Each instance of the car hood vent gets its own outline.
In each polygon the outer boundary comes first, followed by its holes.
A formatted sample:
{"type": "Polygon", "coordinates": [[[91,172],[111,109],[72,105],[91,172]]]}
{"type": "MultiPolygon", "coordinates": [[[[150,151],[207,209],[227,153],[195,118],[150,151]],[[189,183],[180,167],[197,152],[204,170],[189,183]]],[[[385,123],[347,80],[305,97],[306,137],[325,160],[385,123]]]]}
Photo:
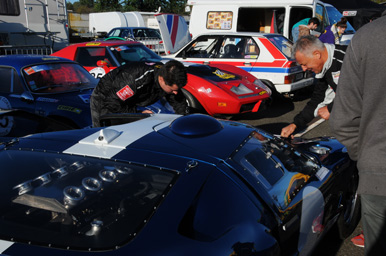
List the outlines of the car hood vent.
{"type": "Polygon", "coordinates": [[[183,116],[175,120],[171,123],[169,127],[173,133],[181,136],[198,137],[207,136],[218,132],[223,129],[223,125],[219,121],[212,117],[207,115],[199,114],[193,114],[191,115],[183,116]]]}

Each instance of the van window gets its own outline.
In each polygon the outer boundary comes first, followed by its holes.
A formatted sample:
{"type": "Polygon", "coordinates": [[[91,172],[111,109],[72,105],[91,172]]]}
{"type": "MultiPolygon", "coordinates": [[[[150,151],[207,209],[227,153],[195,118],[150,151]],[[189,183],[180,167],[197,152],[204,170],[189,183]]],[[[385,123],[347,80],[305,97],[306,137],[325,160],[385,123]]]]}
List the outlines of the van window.
{"type": "Polygon", "coordinates": [[[230,30],[232,27],[233,12],[229,11],[224,11],[220,12],[210,11],[212,12],[208,12],[207,20],[207,24],[206,25],[207,29],[209,29],[230,30]]]}
{"type": "Polygon", "coordinates": [[[239,8],[238,18],[237,25],[237,32],[265,32],[269,33],[271,30],[271,25],[276,25],[275,29],[277,33],[283,34],[283,29],[285,12],[285,8],[252,8],[246,7],[248,8],[239,8]],[[271,24],[273,16],[275,19],[277,24],[271,24]]]}
{"type": "Polygon", "coordinates": [[[0,3],[0,15],[19,16],[20,14],[19,0],[1,0],[0,3]]]}
{"type": "Polygon", "coordinates": [[[304,19],[308,18],[312,18],[313,13],[311,8],[303,7],[292,7],[290,11],[289,31],[288,35],[290,40],[293,40],[291,30],[292,32],[292,27],[298,22],[304,19]]]}

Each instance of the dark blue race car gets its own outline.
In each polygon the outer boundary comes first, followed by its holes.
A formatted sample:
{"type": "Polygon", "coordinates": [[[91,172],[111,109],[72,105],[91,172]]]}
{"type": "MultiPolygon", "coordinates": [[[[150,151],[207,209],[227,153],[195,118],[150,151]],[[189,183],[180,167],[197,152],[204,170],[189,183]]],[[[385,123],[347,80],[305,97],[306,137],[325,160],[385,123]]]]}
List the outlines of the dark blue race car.
{"type": "Polygon", "coordinates": [[[356,193],[358,177],[357,172],[344,147],[333,138],[324,138],[287,142],[255,128],[238,122],[217,120],[209,116],[198,114],[183,116],[168,114],[147,115],[113,114],[103,118],[102,123],[109,126],[96,128],[42,133],[10,141],[0,147],[1,174],[0,187],[0,252],[7,255],[83,255],[90,253],[101,255],[279,255],[308,255],[325,233],[332,228],[337,228],[342,237],[349,236],[358,223],[359,211],[356,193]]]}
{"type": "Polygon", "coordinates": [[[25,110],[43,116],[47,116],[62,122],[76,128],[83,128],[91,125],[91,119],[89,103],[90,96],[98,81],[92,77],[83,67],[76,63],[63,58],[48,56],[24,55],[13,55],[11,56],[0,56],[0,108],[4,109],[9,108],[25,110]]]}

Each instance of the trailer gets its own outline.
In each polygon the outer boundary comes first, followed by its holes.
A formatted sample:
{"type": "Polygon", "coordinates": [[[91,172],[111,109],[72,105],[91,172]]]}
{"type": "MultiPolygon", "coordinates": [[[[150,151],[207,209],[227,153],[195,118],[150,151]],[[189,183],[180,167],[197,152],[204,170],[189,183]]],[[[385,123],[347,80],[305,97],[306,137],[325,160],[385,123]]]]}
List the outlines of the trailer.
{"type": "Polygon", "coordinates": [[[66,4],[66,0],[0,0],[0,50],[1,54],[9,54],[26,53],[25,50],[30,49],[28,53],[40,54],[43,49],[48,54],[68,46],[69,40],[68,22],[66,4]],[[33,49],[37,49],[35,53],[33,49]]]}

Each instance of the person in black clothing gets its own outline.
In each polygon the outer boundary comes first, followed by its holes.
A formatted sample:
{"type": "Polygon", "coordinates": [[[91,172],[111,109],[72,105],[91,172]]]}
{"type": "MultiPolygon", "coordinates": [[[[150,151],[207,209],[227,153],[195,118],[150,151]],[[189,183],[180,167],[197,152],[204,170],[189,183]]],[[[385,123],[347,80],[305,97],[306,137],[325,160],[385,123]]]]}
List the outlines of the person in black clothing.
{"type": "Polygon", "coordinates": [[[293,45],[292,52],[296,60],[302,67],[303,71],[310,70],[316,74],[317,82],[310,100],[302,111],[294,117],[294,122],[283,128],[281,132],[281,136],[286,138],[293,135],[294,131],[298,129],[300,130],[306,128],[308,123],[317,116],[319,116],[324,119],[328,120],[331,112],[341,68],[345,54],[346,46],[327,44],[322,43],[317,37],[311,35],[302,37],[293,45]]]}
{"type": "MultiPolygon", "coordinates": [[[[100,127],[100,117],[106,114],[113,113],[137,113],[137,107],[145,107],[153,104],[164,97],[177,114],[188,114],[188,108],[185,97],[180,89],[187,84],[187,76],[186,69],[182,63],[174,60],[170,60],[165,64],[159,63],[133,62],[119,67],[102,77],[91,96],[90,102],[92,121],[94,127],[100,127]]],[[[149,110],[145,110],[141,113],[153,113],[149,110]]]]}

